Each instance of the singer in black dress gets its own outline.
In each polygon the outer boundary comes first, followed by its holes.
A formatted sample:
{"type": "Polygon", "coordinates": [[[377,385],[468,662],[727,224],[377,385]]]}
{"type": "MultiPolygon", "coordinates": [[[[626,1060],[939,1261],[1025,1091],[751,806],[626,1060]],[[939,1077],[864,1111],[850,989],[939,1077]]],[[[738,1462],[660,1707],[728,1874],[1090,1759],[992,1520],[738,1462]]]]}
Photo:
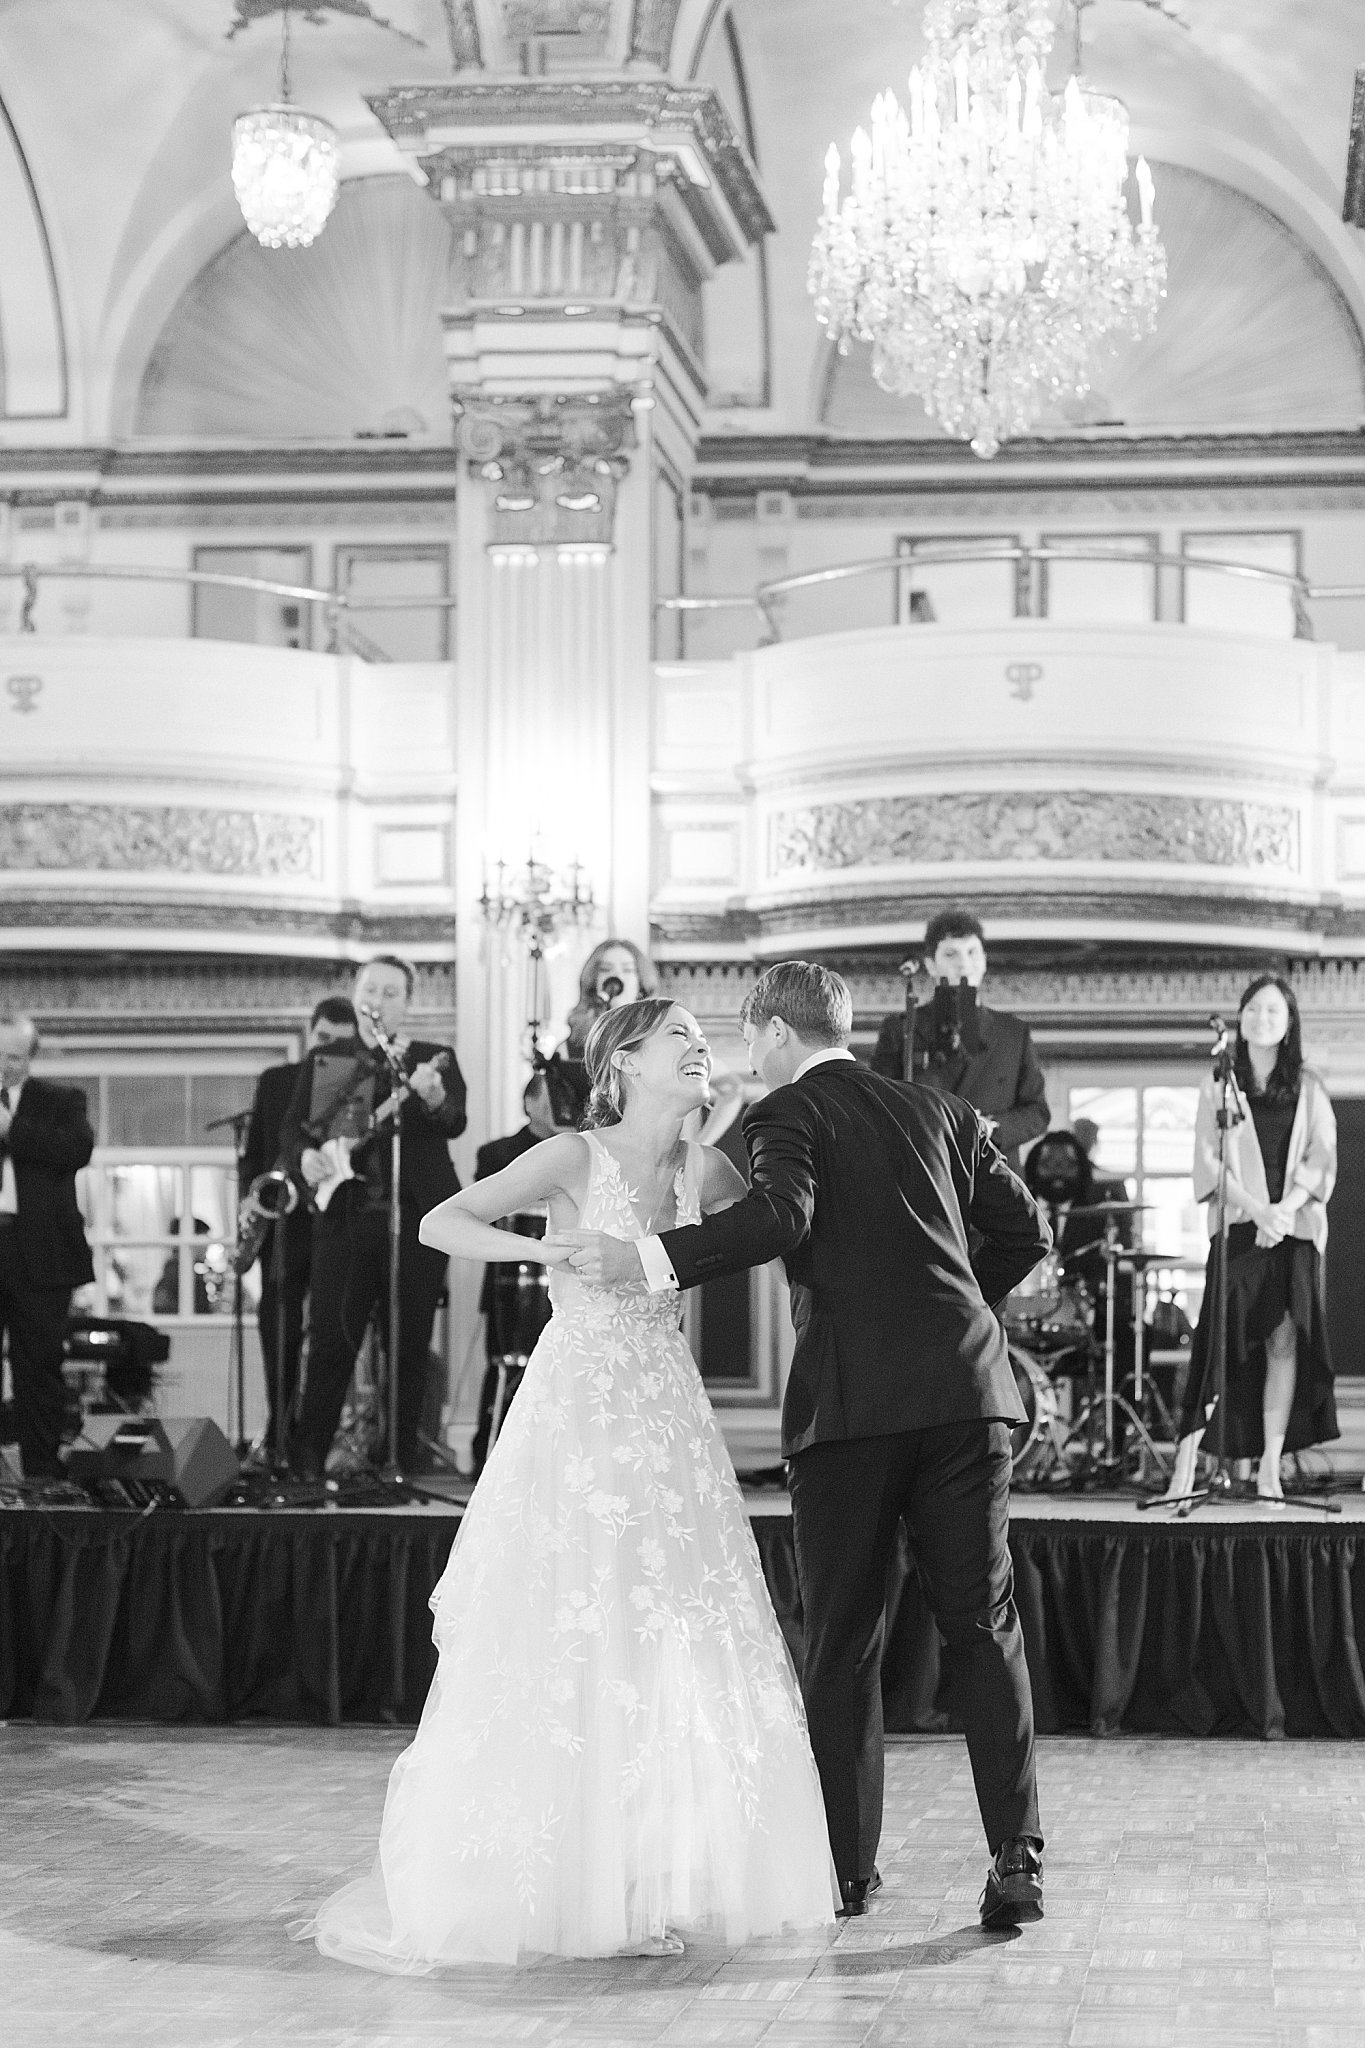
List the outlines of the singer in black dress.
{"type": "MultiPolygon", "coordinates": [[[[1236,1461],[1258,1459],[1257,1496],[1281,1501],[1280,1456],[1338,1436],[1324,1304],[1323,1262],[1327,1233],[1327,1206],[1336,1173],[1336,1121],[1325,1086],[1303,1062],[1298,1006],[1290,985],[1277,975],[1262,975],[1244,992],[1239,1009],[1230,1100],[1241,1118],[1228,1133],[1227,1394],[1221,1419],[1222,1454],[1236,1461]]],[[[1213,1449],[1217,1388],[1213,1334],[1215,1241],[1191,1360],[1172,1497],[1189,1492],[1201,1437],[1213,1449]]],[[[1210,1201],[1210,1234],[1217,1239],[1218,1087],[1210,1076],[1201,1088],[1196,1127],[1194,1178],[1197,1198],[1210,1201]]]]}

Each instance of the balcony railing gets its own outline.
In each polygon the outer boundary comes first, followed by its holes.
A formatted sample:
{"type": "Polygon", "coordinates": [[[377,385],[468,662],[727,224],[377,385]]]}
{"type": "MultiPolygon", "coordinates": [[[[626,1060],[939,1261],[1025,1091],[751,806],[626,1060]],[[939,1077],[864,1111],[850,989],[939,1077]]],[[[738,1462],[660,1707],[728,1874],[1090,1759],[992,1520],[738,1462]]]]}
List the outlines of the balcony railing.
{"type": "Polygon", "coordinates": [[[36,611],[43,584],[66,581],[115,581],[203,586],[277,596],[321,606],[327,638],[325,653],[351,653],[368,662],[388,662],[391,658],[356,625],[354,614],[385,611],[454,610],[458,600],[452,596],[413,595],[356,598],[348,594],[263,578],[207,571],[127,564],[45,564],[29,563],[0,563],[0,576],[22,581],[20,632],[37,633],[36,611]]]}
{"type": "MultiPolygon", "coordinates": [[[[897,554],[841,563],[759,582],[751,593],[713,596],[669,596],[656,600],[656,612],[678,614],[747,610],[759,614],[766,628],[761,644],[771,644],[783,639],[780,605],[796,593],[847,582],[890,575],[905,577],[921,566],[991,562],[1015,563],[1018,588],[1031,594],[1036,587],[1032,566],[1056,562],[1126,564],[1154,570],[1174,569],[1184,573],[1210,573],[1284,588],[1289,595],[1297,638],[1312,639],[1315,631],[1308,607],[1311,602],[1365,600],[1365,585],[1319,585],[1296,573],[1220,558],[1179,554],[1119,544],[1035,545],[1005,541],[945,541],[908,542],[897,554]]],[[[1038,616],[1038,611],[1015,615],[1038,616]]]]}

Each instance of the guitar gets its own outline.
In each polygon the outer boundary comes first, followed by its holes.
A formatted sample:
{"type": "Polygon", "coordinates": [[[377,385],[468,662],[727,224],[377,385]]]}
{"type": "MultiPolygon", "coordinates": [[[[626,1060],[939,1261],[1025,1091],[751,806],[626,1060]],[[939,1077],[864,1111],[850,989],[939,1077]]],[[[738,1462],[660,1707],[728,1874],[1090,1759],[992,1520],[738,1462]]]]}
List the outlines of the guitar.
{"type": "MultiPolygon", "coordinates": [[[[352,1112],[345,1119],[350,1128],[345,1132],[325,1138],[315,1147],[328,1166],[325,1176],[311,1187],[310,1206],[320,1213],[325,1211],[338,1188],[356,1177],[353,1161],[356,1151],[371,1140],[415,1091],[409,1080],[400,1086],[373,1111],[359,1108],[352,1097],[344,1106],[352,1112]]],[[[454,1054],[444,1047],[432,1058],[413,1070],[443,1075],[453,1066],[454,1054]]]]}

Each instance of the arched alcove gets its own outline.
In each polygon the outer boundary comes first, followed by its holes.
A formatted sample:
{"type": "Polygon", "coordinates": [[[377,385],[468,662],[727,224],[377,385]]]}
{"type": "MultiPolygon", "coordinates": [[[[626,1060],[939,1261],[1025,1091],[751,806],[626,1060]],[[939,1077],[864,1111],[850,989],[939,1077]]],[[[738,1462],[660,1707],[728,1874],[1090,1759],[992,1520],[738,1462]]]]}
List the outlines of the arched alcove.
{"type": "Polygon", "coordinates": [[[438,206],[405,176],[386,176],[346,183],[324,232],[310,248],[270,251],[243,230],[193,281],[166,322],[142,379],[134,430],[137,435],[265,440],[334,439],[388,431],[444,437],[448,433],[449,401],[439,313],[449,297],[450,230],[438,206]]]}
{"type": "Polygon", "coordinates": [[[23,149],[5,106],[0,101],[0,246],[5,254],[0,269],[0,416],[10,419],[54,419],[66,416],[68,398],[65,336],[47,228],[23,149]]]}
{"type": "MultiPolygon", "coordinates": [[[[1169,259],[1169,289],[1153,335],[1139,343],[1125,341],[1099,364],[1087,398],[1042,416],[1043,430],[1109,424],[1141,429],[1327,428],[1357,426],[1365,416],[1365,348],[1336,284],[1282,222],[1249,197],[1199,172],[1155,163],[1157,221],[1169,259]]],[[[941,438],[916,398],[892,398],[874,384],[867,348],[856,347],[847,358],[831,357],[821,408],[821,424],[864,437],[941,438]]]]}

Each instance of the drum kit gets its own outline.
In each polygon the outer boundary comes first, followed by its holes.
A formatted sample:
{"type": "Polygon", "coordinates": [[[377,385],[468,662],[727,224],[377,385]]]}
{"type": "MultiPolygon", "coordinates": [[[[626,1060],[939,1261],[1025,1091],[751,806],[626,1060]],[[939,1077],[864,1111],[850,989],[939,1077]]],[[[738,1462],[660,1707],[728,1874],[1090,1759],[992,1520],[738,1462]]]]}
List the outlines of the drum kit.
{"type": "MultiPolygon", "coordinates": [[[[488,1355],[497,1372],[489,1436],[489,1450],[496,1441],[510,1401],[517,1390],[531,1353],[550,1318],[549,1270],[543,1265],[529,1261],[502,1261],[491,1266],[488,1312],[488,1355]]],[[[544,1212],[525,1212],[502,1219],[501,1227],[527,1237],[541,1237],[547,1228],[544,1212]]]]}
{"type": "MultiPolygon", "coordinates": [[[[1122,1244],[1119,1217],[1138,1214],[1146,1205],[1117,1200],[1069,1208],[1069,1218],[1102,1218],[1102,1235],[1088,1247],[1104,1264],[1098,1323],[1091,1289],[1081,1277],[1067,1274],[1062,1254],[1054,1247],[1004,1303],[1003,1316],[1011,1366],[1027,1419],[1012,1430],[1014,1484],[1030,1486],[1112,1484],[1125,1475],[1129,1443],[1136,1445],[1135,1476],[1140,1484],[1165,1481],[1167,1457],[1154,1436],[1154,1419],[1170,1441],[1175,1437],[1170,1414],[1145,1363],[1145,1271],[1153,1265],[1169,1263],[1167,1256],[1122,1244]],[[1132,1279],[1132,1374],[1121,1373],[1118,1301],[1120,1276],[1132,1279]],[[1066,1380],[1086,1382],[1086,1397],[1078,1415],[1068,1420],[1061,1392],[1066,1380]]],[[[1062,1235],[1053,1212],[1054,1239],[1062,1235]]]]}

